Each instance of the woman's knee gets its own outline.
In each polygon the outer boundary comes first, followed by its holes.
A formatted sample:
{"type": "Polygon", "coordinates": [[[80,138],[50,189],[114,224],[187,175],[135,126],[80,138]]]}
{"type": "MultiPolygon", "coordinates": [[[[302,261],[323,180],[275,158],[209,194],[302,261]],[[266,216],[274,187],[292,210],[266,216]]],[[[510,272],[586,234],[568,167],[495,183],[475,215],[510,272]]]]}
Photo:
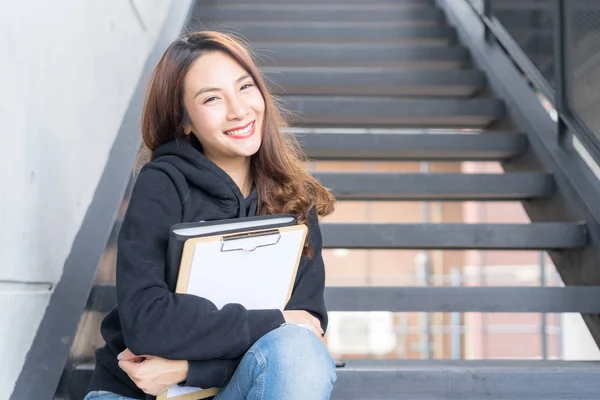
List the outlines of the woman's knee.
{"type": "Polygon", "coordinates": [[[263,355],[266,366],[279,374],[291,377],[293,381],[300,385],[319,386],[331,388],[331,386],[336,379],[335,364],[325,346],[309,328],[292,324],[285,324],[266,335],[257,342],[263,355]]]}

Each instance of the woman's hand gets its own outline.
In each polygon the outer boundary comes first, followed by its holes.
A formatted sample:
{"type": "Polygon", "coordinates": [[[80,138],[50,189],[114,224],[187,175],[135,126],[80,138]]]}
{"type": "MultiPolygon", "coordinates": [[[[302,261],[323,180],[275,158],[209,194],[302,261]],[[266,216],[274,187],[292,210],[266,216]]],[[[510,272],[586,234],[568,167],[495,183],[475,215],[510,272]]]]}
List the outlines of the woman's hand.
{"type": "Polygon", "coordinates": [[[320,339],[324,333],[319,320],[306,311],[302,310],[288,310],[282,312],[286,323],[291,323],[295,324],[304,325],[311,329],[315,335],[320,339]]]}
{"type": "Polygon", "coordinates": [[[128,374],[137,387],[146,393],[155,396],[163,392],[169,388],[187,379],[189,365],[187,361],[183,360],[168,360],[163,358],[152,356],[135,356],[128,348],[118,356],[119,362],[119,367],[128,374]]]}

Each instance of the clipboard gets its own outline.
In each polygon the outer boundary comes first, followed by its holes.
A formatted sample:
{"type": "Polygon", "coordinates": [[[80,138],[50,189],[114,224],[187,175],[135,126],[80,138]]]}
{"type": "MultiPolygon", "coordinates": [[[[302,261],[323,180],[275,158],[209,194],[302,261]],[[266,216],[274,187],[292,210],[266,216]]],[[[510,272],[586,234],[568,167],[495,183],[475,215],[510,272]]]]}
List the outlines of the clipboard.
{"type": "Polygon", "coordinates": [[[222,234],[251,232],[249,231],[271,228],[277,228],[285,226],[293,226],[297,225],[297,218],[291,214],[281,213],[272,215],[247,217],[231,219],[208,221],[181,223],[173,225],[170,230],[167,251],[165,276],[168,287],[171,292],[176,292],[176,288],[185,242],[193,238],[205,236],[212,236],[222,234]]]}
{"type": "MultiPolygon", "coordinates": [[[[176,288],[176,293],[185,293],[201,296],[211,301],[220,309],[227,303],[240,303],[248,309],[284,309],[291,296],[308,230],[306,225],[293,225],[242,232],[192,238],[187,240],[184,245],[176,288]]],[[[198,400],[214,396],[219,392],[219,388],[199,388],[175,386],[157,396],[157,400],[198,400]]]]}

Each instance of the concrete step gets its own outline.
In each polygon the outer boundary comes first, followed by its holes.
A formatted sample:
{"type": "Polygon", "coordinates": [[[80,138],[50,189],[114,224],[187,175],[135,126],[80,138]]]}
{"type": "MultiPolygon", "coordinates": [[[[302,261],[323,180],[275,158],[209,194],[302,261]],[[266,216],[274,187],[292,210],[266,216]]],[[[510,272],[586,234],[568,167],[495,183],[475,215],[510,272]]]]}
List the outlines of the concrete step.
{"type": "MultiPolygon", "coordinates": [[[[345,367],[336,369],[337,378],[331,398],[333,400],[394,400],[401,398],[416,400],[479,400],[483,399],[512,400],[562,400],[567,399],[596,400],[600,389],[600,362],[593,361],[475,360],[345,360],[345,367]]],[[[67,388],[71,399],[81,399],[84,395],[94,367],[92,363],[77,365],[69,375],[64,375],[62,385],[67,388]]]]}
{"type": "Polygon", "coordinates": [[[460,68],[466,66],[470,59],[467,49],[461,46],[420,46],[386,43],[338,43],[332,42],[322,43],[300,42],[289,43],[273,42],[253,42],[252,47],[259,65],[270,67],[376,67],[383,68],[387,67],[402,68],[460,68]]]}
{"type": "Polygon", "coordinates": [[[283,22],[277,21],[265,22],[243,21],[221,21],[217,23],[212,22],[194,21],[192,26],[194,30],[217,30],[237,34],[250,41],[251,46],[253,42],[323,42],[354,43],[385,42],[418,45],[448,45],[456,42],[456,34],[454,28],[445,25],[423,26],[400,25],[392,23],[385,24],[358,22],[283,22]]]}
{"type": "Polygon", "coordinates": [[[339,96],[348,95],[352,96],[367,95],[450,97],[472,96],[486,84],[485,76],[481,71],[470,69],[429,70],[380,68],[353,68],[349,67],[341,68],[323,67],[319,68],[299,67],[262,67],[263,72],[270,83],[271,92],[278,95],[335,95],[339,96]]]}
{"type": "Polygon", "coordinates": [[[403,200],[420,201],[424,200],[433,201],[495,201],[508,200],[517,201],[551,196],[553,186],[551,175],[539,172],[519,172],[499,174],[422,173],[397,173],[389,172],[385,173],[377,172],[370,173],[314,172],[313,175],[341,201],[362,201],[377,200],[394,201],[403,200]]]}
{"type": "Polygon", "coordinates": [[[445,22],[445,16],[441,10],[433,7],[409,7],[401,5],[385,4],[314,4],[309,7],[303,4],[229,4],[207,5],[200,3],[193,10],[192,17],[202,21],[234,21],[238,20],[247,21],[281,21],[298,22],[302,21],[321,22],[350,22],[355,21],[374,22],[397,21],[409,21],[413,24],[421,22],[427,24],[439,24],[445,22]]]}
{"type": "Polygon", "coordinates": [[[504,115],[504,106],[502,102],[496,99],[482,98],[478,99],[432,98],[411,99],[405,98],[392,98],[379,96],[343,97],[319,96],[280,96],[281,102],[286,112],[287,119],[292,125],[307,127],[394,127],[398,127],[479,128],[485,128],[504,115]]]}
{"type": "Polygon", "coordinates": [[[341,129],[293,129],[288,132],[296,135],[306,155],[314,160],[351,161],[494,161],[510,159],[523,153],[527,148],[528,143],[525,134],[502,132],[479,133],[441,132],[424,130],[418,131],[375,132],[363,130],[341,129]]]}

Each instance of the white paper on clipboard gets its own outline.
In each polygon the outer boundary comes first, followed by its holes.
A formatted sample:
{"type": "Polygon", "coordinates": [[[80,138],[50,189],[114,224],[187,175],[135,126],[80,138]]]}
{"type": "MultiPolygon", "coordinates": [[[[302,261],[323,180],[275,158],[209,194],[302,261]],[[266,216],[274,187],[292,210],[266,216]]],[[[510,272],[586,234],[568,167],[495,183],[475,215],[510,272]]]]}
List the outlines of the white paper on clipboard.
{"type": "MultiPolygon", "coordinates": [[[[177,291],[202,297],[214,303],[219,310],[228,303],[238,303],[249,309],[284,309],[291,294],[307,231],[306,225],[291,226],[245,234],[190,239],[186,243],[181,265],[177,291]]],[[[175,386],[169,389],[166,394],[167,399],[175,398],[188,399],[187,395],[204,390],[200,388],[175,386]]]]}
{"type": "Polygon", "coordinates": [[[177,386],[175,386],[168,389],[167,394],[167,399],[192,393],[202,390],[201,388],[189,387],[177,386]]]}
{"type": "Polygon", "coordinates": [[[297,255],[303,242],[304,234],[302,230],[297,229],[279,233],[280,239],[272,245],[260,246],[261,243],[272,242],[274,238],[269,236],[244,238],[229,242],[214,241],[195,244],[194,253],[186,292],[208,299],[220,309],[228,303],[240,303],[248,309],[284,309],[293,276],[297,266],[297,255]],[[225,246],[235,247],[240,246],[238,250],[221,249],[225,246]]]}

